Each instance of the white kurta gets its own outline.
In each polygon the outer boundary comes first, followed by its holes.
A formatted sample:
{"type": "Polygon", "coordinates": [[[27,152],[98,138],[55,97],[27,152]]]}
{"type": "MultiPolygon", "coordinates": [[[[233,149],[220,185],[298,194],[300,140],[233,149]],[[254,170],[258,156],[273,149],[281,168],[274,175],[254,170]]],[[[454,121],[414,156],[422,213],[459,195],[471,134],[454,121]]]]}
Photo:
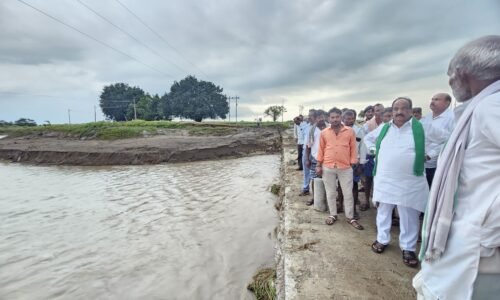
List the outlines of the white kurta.
{"type": "MultiPolygon", "coordinates": [[[[390,122],[391,126],[388,131],[381,144],[378,155],[376,175],[374,178],[373,202],[378,202],[404,206],[423,212],[425,209],[429,193],[428,183],[425,176],[415,176],[413,170],[415,155],[415,146],[412,128],[412,119],[399,128],[390,122]]],[[[368,149],[375,147],[376,140],[383,126],[379,126],[377,129],[369,133],[365,138],[365,143],[368,149]]]]}
{"type": "Polygon", "coordinates": [[[499,278],[496,283],[500,283],[500,135],[499,125],[500,117],[500,80],[485,88],[477,97],[483,97],[488,94],[478,105],[473,113],[467,146],[459,177],[455,211],[445,251],[439,260],[432,262],[422,262],[422,271],[414,278],[414,284],[423,284],[427,299],[471,299],[473,292],[473,286],[478,272],[483,273],[496,274],[499,278]]]}
{"type": "MultiPolygon", "coordinates": [[[[452,132],[454,125],[454,117],[453,113],[451,109],[447,109],[438,116],[434,118],[432,112],[427,115],[419,121],[423,124],[426,133],[428,131],[430,126],[437,129],[444,130],[446,134],[446,140],[452,132]]],[[[425,162],[425,168],[436,168],[437,163],[437,159],[440,152],[446,141],[436,141],[426,137],[426,153],[431,159],[425,162]]]]}

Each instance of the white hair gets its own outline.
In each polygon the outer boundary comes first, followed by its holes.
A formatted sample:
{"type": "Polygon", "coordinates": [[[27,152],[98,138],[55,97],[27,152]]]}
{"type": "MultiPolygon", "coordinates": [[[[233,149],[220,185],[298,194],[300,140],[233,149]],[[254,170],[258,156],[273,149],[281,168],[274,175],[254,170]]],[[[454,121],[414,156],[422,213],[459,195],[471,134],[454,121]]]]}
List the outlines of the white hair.
{"type": "Polygon", "coordinates": [[[472,76],[478,80],[493,80],[500,79],[500,36],[496,35],[492,35],[479,38],[468,43],[461,47],[450,62],[448,74],[451,76],[458,69],[472,76]]]}

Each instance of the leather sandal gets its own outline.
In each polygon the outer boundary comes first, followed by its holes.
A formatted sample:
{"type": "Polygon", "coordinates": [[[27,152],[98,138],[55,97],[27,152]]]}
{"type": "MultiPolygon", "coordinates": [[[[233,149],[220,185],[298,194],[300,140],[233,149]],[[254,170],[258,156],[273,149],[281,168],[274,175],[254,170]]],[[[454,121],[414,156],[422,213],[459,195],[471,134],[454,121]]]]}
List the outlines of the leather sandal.
{"type": "Polygon", "coordinates": [[[350,219],[352,220],[348,220],[348,223],[355,228],[359,230],[363,230],[365,228],[355,219],[350,219]]]}
{"type": "Polygon", "coordinates": [[[387,246],[383,244],[376,241],[372,243],[371,247],[372,251],[378,254],[382,254],[387,246]]]}
{"type": "Polygon", "coordinates": [[[325,221],[326,224],[328,225],[332,225],[337,221],[337,217],[335,216],[330,215],[325,221]]]}
{"type": "Polygon", "coordinates": [[[403,263],[407,266],[412,268],[416,268],[417,267],[419,263],[415,252],[414,251],[402,250],[402,255],[403,263]]]}

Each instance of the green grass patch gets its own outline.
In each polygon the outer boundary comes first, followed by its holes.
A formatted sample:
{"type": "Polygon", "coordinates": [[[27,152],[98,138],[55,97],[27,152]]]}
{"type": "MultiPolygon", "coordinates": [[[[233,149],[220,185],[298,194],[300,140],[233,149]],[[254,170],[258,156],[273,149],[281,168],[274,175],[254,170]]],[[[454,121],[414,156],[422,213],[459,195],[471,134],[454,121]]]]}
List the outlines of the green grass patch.
{"type": "Polygon", "coordinates": [[[142,136],[145,131],[151,131],[151,128],[139,127],[111,127],[105,128],[96,132],[96,138],[105,140],[109,140],[124,139],[129,138],[138,137],[142,136]]]}
{"type": "MultiPolygon", "coordinates": [[[[190,122],[162,121],[151,121],[135,120],[125,122],[96,122],[70,125],[68,124],[44,125],[31,127],[13,126],[0,126],[0,134],[15,137],[30,135],[42,135],[53,132],[60,133],[64,136],[78,138],[117,139],[129,138],[142,136],[144,132],[152,135],[157,134],[159,129],[187,129],[190,135],[201,136],[209,135],[221,136],[235,134],[239,128],[257,128],[257,122],[200,122],[202,123],[190,122]]],[[[260,126],[266,128],[289,128],[290,123],[270,122],[262,122],[260,126]]]]}
{"type": "Polygon", "coordinates": [[[252,282],[246,288],[251,291],[255,294],[257,300],[272,300],[276,299],[276,289],[275,285],[276,277],[276,269],[267,268],[261,270],[254,276],[252,282]]]}
{"type": "Polygon", "coordinates": [[[270,191],[275,195],[279,196],[281,188],[282,187],[278,184],[272,184],[270,191]]]}

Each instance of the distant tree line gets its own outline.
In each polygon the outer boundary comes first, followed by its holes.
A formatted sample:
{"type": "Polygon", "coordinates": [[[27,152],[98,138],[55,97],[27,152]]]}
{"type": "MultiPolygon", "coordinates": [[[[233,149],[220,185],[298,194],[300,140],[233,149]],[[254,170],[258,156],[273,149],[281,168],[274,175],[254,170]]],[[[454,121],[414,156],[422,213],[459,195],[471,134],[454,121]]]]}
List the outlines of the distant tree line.
{"type": "Polygon", "coordinates": [[[2,120],[0,120],[0,127],[3,126],[14,126],[12,125],[21,126],[37,126],[37,124],[34,120],[27,118],[21,118],[14,122],[9,122],[2,120]]]}
{"type": "Polygon", "coordinates": [[[132,87],[125,83],[117,83],[105,86],[100,96],[100,108],[108,119],[116,121],[123,121],[130,120],[135,118],[145,120],[170,120],[176,117],[190,119],[200,122],[204,119],[208,118],[213,119],[219,118],[224,119],[229,111],[229,105],[226,96],[222,94],[223,89],[211,82],[199,80],[193,76],[189,76],[178,82],[174,82],[169,92],[160,97],[158,94],[152,95],[145,92],[140,87],[132,87]]]}

